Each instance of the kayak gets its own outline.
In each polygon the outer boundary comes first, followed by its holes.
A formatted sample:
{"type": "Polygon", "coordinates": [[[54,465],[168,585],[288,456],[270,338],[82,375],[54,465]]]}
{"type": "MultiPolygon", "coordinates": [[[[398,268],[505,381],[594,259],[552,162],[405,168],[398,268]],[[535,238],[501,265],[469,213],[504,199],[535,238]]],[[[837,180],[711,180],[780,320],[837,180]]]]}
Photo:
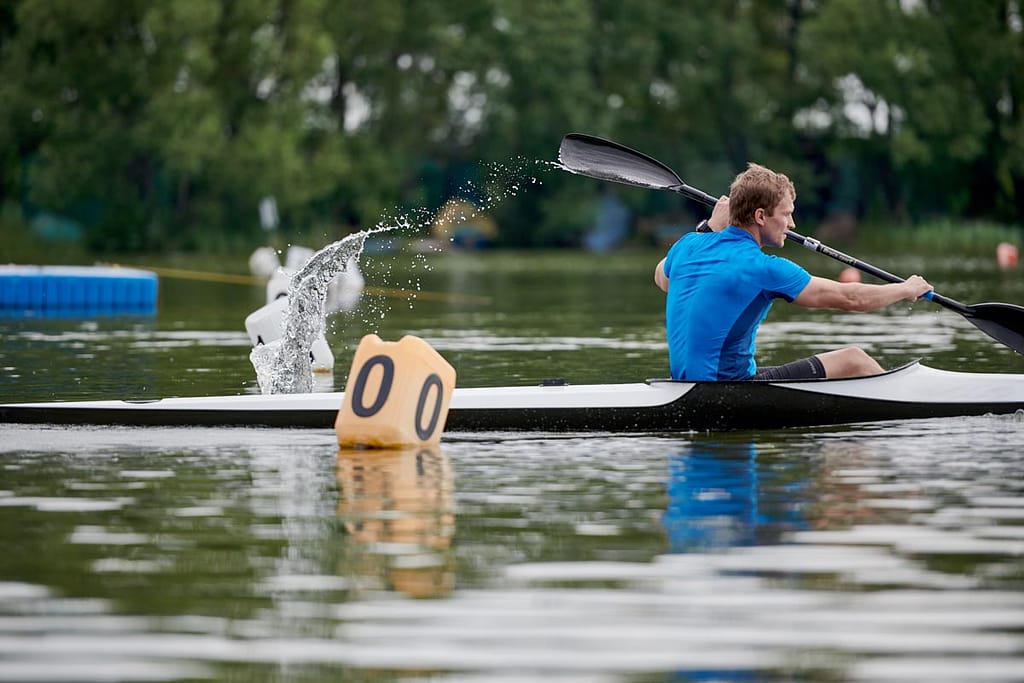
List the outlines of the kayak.
{"type": "MultiPolygon", "coordinates": [[[[775,381],[695,382],[654,379],[638,383],[574,385],[551,379],[538,386],[454,389],[445,430],[449,432],[497,431],[640,432],[708,431],[822,426],[877,421],[1013,413],[1024,408],[1024,375],[1012,374],[951,372],[913,362],[885,373],[864,378],[775,381]]],[[[328,393],[218,396],[211,397],[0,404],[0,423],[33,423],[156,426],[242,426],[292,428],[332,428],[345,396],[342,392],[328,393]]]]}

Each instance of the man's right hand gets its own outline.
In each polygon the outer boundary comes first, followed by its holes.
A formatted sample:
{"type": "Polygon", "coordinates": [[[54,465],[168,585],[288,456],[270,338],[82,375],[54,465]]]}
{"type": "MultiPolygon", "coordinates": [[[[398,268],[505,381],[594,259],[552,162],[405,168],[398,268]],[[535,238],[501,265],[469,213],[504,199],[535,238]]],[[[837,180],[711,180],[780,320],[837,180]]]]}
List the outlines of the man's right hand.
{"type": "Polygon", "coordinates": [[[919,300],[924,295],[934,289],[923,277],[917,275],[913,275],[903,283],[906,287],[908,294],[904,300],[913,301],[919,300]]]}
{"type": "Polygon", "coordinates": [[[730,220],[729,207],[729,197],[723,194],[716,203],[713,209],[712,215],[708,220],[708,226],[714,231],[720,231],[729,225],[730,220]]]}

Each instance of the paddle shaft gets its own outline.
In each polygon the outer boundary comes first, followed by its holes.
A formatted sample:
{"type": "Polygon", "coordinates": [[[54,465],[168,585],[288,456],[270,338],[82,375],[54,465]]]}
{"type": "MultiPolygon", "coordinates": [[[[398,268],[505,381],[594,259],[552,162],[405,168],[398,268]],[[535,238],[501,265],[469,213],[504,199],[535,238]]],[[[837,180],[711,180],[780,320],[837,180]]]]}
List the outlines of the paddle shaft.
{"type": "MultiPolygon", "coordinates": [[[[829,257],[890,283],[903,283],[905,279],[825,245],[816,239],[804,236],[791,230],[786,233],[786,238],[811,250],[829,257]]],[[[676,192],[707,205],[713,207],[718,200],[705,192],[683,183],[668,188],[676,192]]],[[[973,309],[969,306],[934,292],[929,292],[922,297],[964,315],[973,315],[973,309]]]]}

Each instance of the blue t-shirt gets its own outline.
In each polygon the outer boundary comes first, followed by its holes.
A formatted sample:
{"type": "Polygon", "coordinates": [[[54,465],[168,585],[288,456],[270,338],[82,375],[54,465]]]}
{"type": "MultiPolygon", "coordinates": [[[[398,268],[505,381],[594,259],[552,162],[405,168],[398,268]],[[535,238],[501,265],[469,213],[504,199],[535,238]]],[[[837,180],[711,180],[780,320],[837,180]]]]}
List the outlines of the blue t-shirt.
{"type": "Polygon", "coordinates": [[[753,236],[732,225],[719,232],[686,234],[671,247],[666,257],[664,270],[669,282],[666,304],[666,324],[671,375],[675,379],[698,380],[746,380],[757,371],[754,359],[756,331],[777,297],[794,300],[810,281],[811,275],[792,261],[763,253],[753,236]]]}

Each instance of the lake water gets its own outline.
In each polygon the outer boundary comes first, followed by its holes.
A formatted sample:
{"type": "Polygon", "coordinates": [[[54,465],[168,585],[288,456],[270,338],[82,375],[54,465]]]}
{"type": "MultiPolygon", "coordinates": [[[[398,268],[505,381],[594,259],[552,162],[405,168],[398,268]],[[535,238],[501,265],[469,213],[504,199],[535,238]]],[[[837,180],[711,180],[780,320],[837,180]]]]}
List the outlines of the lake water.
{"type": "MultiPolygon", "coordinates": [[[[439,449],[375,453],[339,452],[331,430],[80,428],[0,425],[0,680],[5,681],[759,681],[1024,681],[1024,415],[867,424],[823,429],[698,434],[446,434],[439,449]]],[[[572,253],[458,254],[421,259],[367,254],[362,261],[371,293],[357,312],[334,316],[328,337],[337,360],[335,374],[317,378],[320,389],[343,389],[352,352],[363,334],[423,336],[457,368],[459,386],[529,385],[554,376],[576,383],[636,381],[667,374],[661,296],[650,280],[657,253],[592,256],[572,253]],[[395,289],[420,291],[414,302],[395,289]]],[[[0,319],[0,396],[7,401],[190,396],[257,392],[243,319],[264,302],[261,288],[163,278],[156,318],[0,319]]],[[[1023,373],[1024,359],[985,337],[955,314],[923,302],[871,314],[814,313],[778,303],[760,336],[761,363],[776,363],[835,346],[858,343],[890,367],[918,357],[938,368],[1023,373]]],[[[985,260],[872,258],[893,273],[924,273],[942,293],[963,301],[1024,302],[1024,279],[985,260]]],[[[836,276],[836,264],[790,247],[785,252],[821,275],[836,276]]]]}

